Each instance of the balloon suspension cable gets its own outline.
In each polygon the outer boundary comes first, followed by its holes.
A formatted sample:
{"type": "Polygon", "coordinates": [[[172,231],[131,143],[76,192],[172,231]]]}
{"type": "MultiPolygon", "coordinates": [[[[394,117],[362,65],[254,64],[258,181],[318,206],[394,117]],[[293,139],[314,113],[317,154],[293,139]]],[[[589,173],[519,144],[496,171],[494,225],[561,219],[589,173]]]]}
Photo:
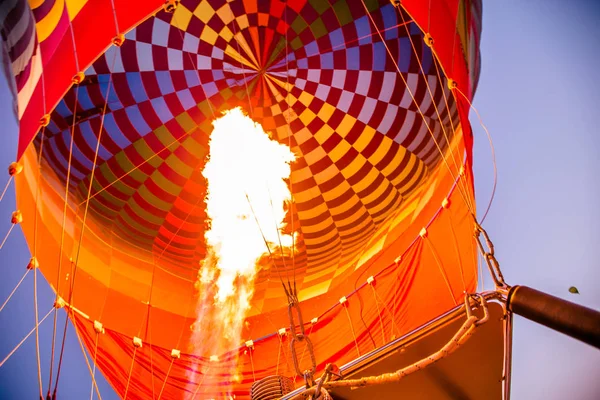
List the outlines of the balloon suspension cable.
{"type": "Polygon", "coordinates": [[[6,242],[12,231],[15,225],[16,224],[11,224],[10,228],[9,229],[5,235],[1,243],[0,244],[0,250],[1,250],[6,242]]]}
{"type": "Polygon", "coordinates": [[[473,295],[467,294],[465,298],[466,319],[460,328],[446,344],[441,349],[427,357],[394,372],[374,376],[364,377],[356,379],[345,379],[335,372],[335,367],[328,364],[323,375],[315,387],[308,388],[290,398],[289,400],[304,400],[313,396],[322,395],[324,390],[343,387],[348,387],[357,388],[398,382],[407,376],[425,368],[450,355],[463,345],[474,333],[477,328],[489,320],[489,313],[486,301],[484,297],[478,294],[473,295]],[[480,318],[473,314],[470,302],[471,299],[478,300],[483,310],[484,315],[480,318]],[[334,375],[341,379],[333,380],[334,375]]]}
{"type": "Polygon", "coordinates": [[[203,375],[202,373],[202,377],[197,386],[196,389],[193,394],[191,400],[195,400],[196,397],[199,392],[200,388],[201,388],[204,381],[206,377],[210,370],[210,368],[209,366],[203,375]]]}
{"type": "MultiPolygon", "coordinates": [[[[410,32],[409,26],[404,17],[404,13],[398,6],[397,10],[405,30],[415,57],[413,58],[417,61],[422,76],[425,77],[426,75],[423,65],[410,32]]],[[[460,171],[460,166],[456,159],[454,152],[450,149],[451,141],[444,123],[440,123],[441,129],[448,148],[452,161],[457,172],[460,171]]],[[[439,122],[442,122],[442,117],[437,105],[433,92],[429,83],[428,79],[424,79],[425,84],[439,122]]],[[[445,104],[448,115],[451,122],[452,132],[454,132],[449,106],[447,100],[445,104]]],[[[442,84],[442,80],[438,78],[439,83],[442,84]]],[[[435,56],[433,64],[436,64],[435,56]]],[[[443,88],[441,93],[444,93],[443,88]]],[[[446,100],[445,94],[444,99],[446,100]]]]}
{"type": "MultiPolygon", "coordinates": [[[[97,391],[97,386],[95,378],[97,360],[97,356],[98,344],[100,332],[96,331],[96,335],[94,345],[94,352],[91,375],[92,382],[92,386],[90,392],[90,400],[93,400],[94,387],[97,391]]],[[[99,393],[98,391],[98,395],[99,397],[99,393]]]]}
{"type": "Polygon", "coordinates": [[[369,284],[370,288],[371,287],[377,311],[377,313],[379,320],[381,330],[382,334],[382,344],[383,346],[386,342],[385,333],[382,315],[382,312],[380,308],[377,294],[375,288],[372,284],[369,284]]]}
{"type": "Polygon", "coordinates": [[[0,361],[0,369],[10,358],[20,347],[35,331],[47,318],[52,312],[51,308],[46,315],[37,323],[35,327],[30,330],[28,334],[24,337],[2,361],[0,361]]]}
{"type": "MultiPolygon", "coordinates": [[[[70,185],[74,138],[75,128],[75,124],[77,117],[77,110],[79,90],[75,90],[75,97],[73,107],[73,122],[72,122],[69,148],[69,152],[65,185],[63,212],[61,227],[61,232],[59,252],[59,259],[56,278],[57,285],[56,289],[55,302],[58,302],[59,298],[62,266],[63,262],[63,251],[65,239],[66,223],[69,189],[70,185]]],[[[46,397],[48,399],[52,399],[51,395],[53,375],[53,371],[55,356],[56,337],[57,329],[57,320],[58,308],[54,307],[53,326],[53,331],[52,335],[48,390],[46,397]]],[[[78,84],[74,84],[74,87],[78,88],[78,84]]]]}
{"type": "Polygon", "coordinates": [[[463,288],[463,293],[467,293],[467,288],[464,275],[464,268],[461,255],[458,243],[456,232],[454,228],[454,222],[452,216],[452,208],[448,207],[444,213],[447,217],[448,224],[452,234],[452,239],[459,267],[462,286],[463,288]]]}
{"type": "Polygon", "coordinates": [[[0,308],[0,312],[2,312],[2,311],[8,303],[14,294],[18,289],[22,283],[24,281],[30,270],[31,269],[27,269],[22,277],[14,288],[9,295],[0,308]]]}
{"type": "Polygon", "coordinates": [[[117,36],[121,34],[119,27],[118,22],[117,14],[115,4],[115,0],[111,0],[111,4],[113,16],[113,20],[114,22],[116,34],[117,36]]]}
{"type": "Polygon", "coordinates": [[[256,380],[255,372],[255,368],[252,354],[254,350],[254,346],[248,346],[248,352],[251,363],[252,372],[253,382],[257,381],[256,380]]]}
{"type": "Polygon", "coordinates": [[[428,239],[427,234],[423,234],[422,237],[423,241],[427,244],[428,248],[429,248],[438,268],[448,290],[448,292],[454,305],[458,305],[451,285],[445,269],[438,253],[435,248],[434,244],[428,239]]]}
{"type": "Polygon", "coordinates": [[[497,187],[497,164],[496,159],[495,148],[493,142],[492,137],[487,127],[484,123],[482,118],[477,108],[473,105],[471,101],[458,87],[454,86],[453,89],[463,96],[463,98],[468,102],[469,106],[476,114],[478,118],[479,122],[481,126],[485,132],[489,142],[493,166],[493,183],[492,192],[487,206],[482,218],[481,219],[481,223],[484,222],[490,210],[494,200],[497,187]]]}
{"type": "MultiPolygon", "coordinates": [[[[93,389],[95,389],[97,395],[99,400],[102,400],[98,386],[93,372],[86,352],[83,343],[76,327],[74,323],[73,326],[76,332],[76,336],[78,340],[79,346],[84,357],[88,371],[92,380],[93,389]]],[[[54,393],[53,398],[53,400],[55,400],[56,396],[54,393]]],[[[56,387],[55,389],[55,394],[56,392],[56,387]]]]}
{"type": "Polygon", "coordinates": [[[284,288],[288,301],[288,314],[290,325],[290,333],[292,337],[290,341],[290,351],[294,366],[297,376],[304,376],[307,387],[314,385],[314,375],[316,372],[316,360],[314,352],[314,348],[311,340],[306,334],[297,292],[296,283],[295,280],[293,286],[288,282],[287,288],[284,284],[284,288]],[[302,372],[298,359],[298,355],[296,349],[296,344],[306,342],[306,349],[308,350],[311,362],[311,368],[302,372]],[[294,317],[294,310],[298,319],[298,324],[296,324],[294,317]],[[296,327],[298,327],[299,331],[298,333],[296,327]]]}
{"type": "MultiPolygon", "coordinates": [[[[178,338],[176,346],[171,352],[171,361],[162,384],[158,397],[158,400],[162,399],[162,395],[166,386],[167,381],[170,376],[171,369],[175,361],[181,357],[181,353],[178,349],[181,343],[186,324],[184,320],[184,322],[178,338]]],[[[188,315],[192,302],[188,302],[188,306],[187,307],[184,315],[188,315]]],[[[148,312],[146,323],[147,328],[150,320],[150,313],[148,312]]],[[[150,354],[150,358],[152,358],[152,349],[150,346],[149,350],[150,354]]],[[[193,297],[193,293],[194,289],[192,287],[192,294],[189,296],[193,297]]],[[[197,201],[196,205],[199,203],[197,201]]],[[[154,386],[153,389],[154,392],[154,386]]]]}
{"type": "MultiPolygon", "coordinates": [[[[287,335],[287,328],[282,328],[278,331],[277,335],[279,343],[278,350],[278,356],[277,360],[276,373],[275,375],[279,375],[279,370],[281,359],[282,353],[285,362],[285,366],[287,369],[287,371],[293,371],[288,358],[288,354],[285,349],[283,342],[283,337],[287,335]]],[[[294,374],[294,383],[298,376],[298,375],[294,374]]],[[[303,362],[301,358],[300,363],[303,362]]],[[[282,369],[283,372],[283,366],[282,369]]]]}
{"type": "MultiPolygon", "coordinates": [[[[153,353],[152,348],[149,353],[150,363],[151,382],[152,388],[152,399],[155,400],[155,385],[154,366],[153,353]]],[[[144,338],[148,340],[149,343],[152,343],[152,335],[151,320],[150,308],[148,308],[148,312],[146,322],[146,330],[144,338]]]]}
{"type": "MultiPolygon", "coordinates": [[[[38,205],[41,194],[41,185],[39,184],[41,175],[42,156],[43,154],[45,139],[46,122],[45,120],[40,133],[41,137],[39,153],[37,163],[37,186],[35,198],[34,228],[33,249],[33,255],[30,264],[33,268],[34,272],[33,298],[34,304],[34,312],[36,324],[37,325],[39,321],[38,298],[37,268],[39,267],[37,259],[37,249],[38,227],[39,216],[38,205]]],[[[41,367],[41,362],[39,338],[39,329],[36,328],[35,336],[36,342],[36,358],[39,390],[40,400],[43,400],[43,387],[41,367]]]]}
{"type": "MultiPolygon", "coordinates": [[[[211,112],[213,119],[216,119],[215,107],[210,100],[210,98],[206,92],[205,88],[200,76],[200,72],[197,61],[195,62],[190,52],[186,52],[191,64],[193,67],[193,71],[195,71],[198,82],[208,106],[211,112]]],[[[177,15],[174,11],[177,6],[178,1],[172,0],[167,0],[164,7],[168,7],[170,5],[174,7],[170,11],[165,8],[165,11],[173,13],[173,18],[177,24],[176,14],[177,15]]],[[[184,35],[182,29],[176,29],[179,33],[182,41],[185,41],[184,35]]]]}
{"type": "Polygon", "coordinates": [[[277,357],[276,370],[275,374],[276,376],[279,375],[278,370],[279,372],[279,368],[281,353],[283,343],[281,337],[281,335],[277,334],[279,340],[278,353],[277,357]]]}
{"type": "MultiPolygon", "coordinates": [[[[420,57],[417,52],[414,42],[404,18],[403,7],[402,10],[399,3],[398,6],[398,13],[405,27],[408,38],[414,53],[422,75],[425,76],[425,72],[420,57]]],[[[433,63],[436,67],[436,71],[439,83],[443,82],[442,81],[437,64],[437,54],[433,45],[434,43],[432,38],[427,33],[424,38],[425,44],[430,48],[433,55],[433,63]]],[[[448,147],[448,151],[454,163],[455,167],[460,176],[460,167],[457,162],[453,152],[450,148],[451,144],[450,139],[446,132],[444,124],[440,123],[441,128],[448,147]]],[[[472,213],[474,212],[475,208],[469,197],[464,195],[463,191],[468,193],[468,188],[466,188],[467,183],[463,181],[463,188],[460,188],[460,180],[457,180],[457,184],[465,201],[469,200],[467,206],[472,213]]],[[[441,121],[441,116],[439,112],[432,92],[428,80],[424,79],[427,88],[439,121],[441,121]]],[[[447,99],[444,90],[442,90],[443,97],[445,101],[446,108],[448,112],[451,127],[454,133],[454,127],[447,99]]],[[[440,154],[443,158],[442,150],[428,124],[427,125],[432,138],[433,139],[440,154]]],[[[452,172],[444,157],[444,161],[450,172],[452,172]]],[[[425,117],[419,109],[419,110],[425,123],[425,117]]]]}
{"type": "MultiPolygon", "coordinates": [[[[166,145],[161,149],[155,152],[151,155],[149,157],[145,157],[140,163],[136,165],[128,171],[122,174],[102,188],[94,192],[88,199],[91,200],[122,180],[130,175],[166,151],[176,144],[181,144],[182,140],[188,137],[198,127],[193,127],[185,132],[180,136],[174,139],[166,145]]],[[[85,199],[78,204],[78,206],[84,205],[87,201],[85,199]]]]}
{"type": "MultiPolygon", "coordinates": [[[[90,181],[88,186],[80,234],[75,256],[74,263],[71,263],[71,281],[69,293],[68,303],[72,305],[79,260],[81,252],[81,248],[84,237],[90,202],[90,198],[100,149],[100,143],[103,135],[105,118],[108,107],[108,101],[112,84],[112,73],[110,73],[105,96],[105,100],[101,116],[92,166],[90,173],[90,181]]],[[[67,317],[65,320],[56,377],[53,397],[56,396],[61,370],[65,347],[67,332],[67,327],[69,319],[67,311],[67,317]]],[[[118,50],[115,49],[110,71],[114,71],[118,50]]],[[[75,134],[76,117],[73,118],[72,135],[75,134]]],[[[65,199],[65,214],[68,201],[68,184],[65,199]]],[[[78,94],[81,81],[77,81],[76,92],[78,94]]],[[[76,94],[74,107],[77,108],[78,104],[78,97],[76,94]]],[[[71,147],[73,144],[73,138],[71,138],[71,147]]],[[[61,257],[62,255],[62,246],[61,248],[61,257]]],[[[70,151],[72,154],[72,146],[70,151]]],[[[66,216],[64,214],[63,221],[66,216]]],[[[72,306],[70,311],[73,311],[72,306]]]]}
{"type": "MultiPolygon", "coordinates": [[[[291,152],[292,146],[292,133],[290,127],[290,105],[289,98],[290,94],[289,71],[288,26],[287,19],[287,2],[284,1],[283,20],[286,27],[285,32],[285,52],[286,74],[286,85],[285,90],[286,94],[285,101],[287,107],[285,116],[286,124],[286,130],[288,142],[288,147],[291,152]]],[[[294,202],[293,181],[291,176],[292,170],[292,164],[290,164],[290,169],[289,186],[291,199],[289,205],[288,212],[290,215],[291,229],[291,233],[293,236],[295,232],[294,221],[294,209],[292,206],[294,202]]],[[[296,268],[295,259],[296,247],[295,236],[292,242],[292,271],[294,283],[296,279],[296,268]]]]}
{"type": "Polygon", "coordinates": [[[355,332],[350,314],[348,308],[348,303],[346,298],[344,296],[343,300],[344,299],[343,303],[341,304],[343,308],[348,319],[348,320],[351,330],[352,335],[357,353],[358,357],[360,357],[361,356],[360,349],[358,344],[357,337],[355,332]]]}
{"type": "MultiPolygon", "coordinates": [[[[305,346],[302,353],[300,358],[299,363],[301,365],[304,359],[308,346],[305,346]]],[[[311,334],[316,323],[317,322],[313,320],[312,322],[311,320],[311,326],[307,334],[307,336],[308,338],[311,334]]],[[[295,376],[294,379],[294,384],[295,382],[295,378],[298,376],[295,376]]]]}
{"type": "MultiPolygon", "coordinates": [[[[453,179],[458,182],[458,179],[461,173],[455,174],[449,164],[440,145],[435,137],[430,125],[415,97],[413,91],[401,71],[397,61],[394,57],[381,31],[377,25],[364,0],[360,0],[373,27],[376,31],[390,58],[410,97],[417,110],[417,112],[421,117],[441,157],[443,162],[453,179]]],[[[458,183],[457,187],[464,202],[471,214],[474,214],[474,209],[468,199],[468,195],[458,183]]]]}
{"type": "Polygon", "coordinates": [[[168,378],[170,374],[175,358],[172,357],[164,379],[162,383],[161,389],[158,396],[158,400],[161,400],[166,384],[168,378]]]}
{"type": "MultiPolygon", "coordinates": [[[[392,325],[391,334],[394,335],[397,333],[394,326],[394,319],[393,321],[394,316],[393,313],[385,303],[385,302],[376,290],[374,285],[372,283],[371,285],[373,289],[373,293],[375,297],[376,302],[379,301],[379,302],[385,311],[389,314],[392,319],[392,325]]],[[[388,343],[385,339],[385,335],[384,337],[384,343],[388,343]]]]}
{"type": "Polygon", "coordinates": [[[495,256],[494,246],[487,233],[475,219],[475,230],[474,235],[480,251],[487,265],[497,290],[502,291],[506,291],[511,288],[505,281],[498,262],[495,256]],[[486,242],[487,251],[481,240],[481,234],[486,242]]]}
{"type": "Polygon", "coordinates": [[[0,202],[2,201],[10,185],[13,180],[13,176],[11,175],[8,180],[1,194],[0,195],[0,202]]]}
{"type": "Polygon", "coordinates": [[[127,398],[128,393],[131,379],[134,365],[138,346],[134,345],[134,349],[130,366],[126,384],[123,400],[126,400],[127,398]]]}
{"type": "MultiPolygon", "coordinates": [[[[242,73],[242,78],[244,82],[245,89],[248,101],[248,104],[251,118],[254,120],[254,113],[250,96],[249,88],[248,83],[246,77],[245,68],[242,61],[242,57],[241,52],[239,40],[235,39],[237,51],[238,59],[240,66],[240,70],[242,73]]],[[[229,9],[231,17],[232,23],[234,39],[238,34],[236,27],[237,23],[230,5],[229,4],[229,9]]]]}
{"type": "MultiPolygon", "coordinates": [[[[268,242],[265,236],[262,228],[253,207],[249,197],[247,193],[244,194],[248,203],[253,216],[259,230],[268,252],[270,258],[273,265],[276,270],[281,283],[285,287],[281,273],[277,267],[275,263],[275,259],[274,258],[268,242]]],[[[289,285],[289,278],[288,283],[289,285]]]]}
{"type": "MultiPolygon", "coordinates": [[[[269,196],[270,205],[274,222],[275,224],[275,229],[278,240],[279,247],[281,259],[282,261],[283,267],[286,273],[286,278],[289,285],[289,278],[288,269],[285,260],[284,251],[281,238],[280,230],[275,219],[275,210],[270,190],[267,186],[267,189],[269,196]]],[[[295,275],[294,277],[294,286],[295,284],[295,275]]]]}

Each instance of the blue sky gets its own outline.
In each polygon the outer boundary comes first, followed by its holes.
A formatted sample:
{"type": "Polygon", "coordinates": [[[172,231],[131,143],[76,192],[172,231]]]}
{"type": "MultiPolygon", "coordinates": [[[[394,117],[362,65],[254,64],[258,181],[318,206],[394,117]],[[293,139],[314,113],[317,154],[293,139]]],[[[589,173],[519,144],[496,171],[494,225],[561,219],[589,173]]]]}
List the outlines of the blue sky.
{"type": "MultiPolygon", "coordinates": [[[[493,207],[484,225],[492,237],[505,277],[510,284],[526,284],[589,307],[600,309],[600,270],[596,248],[600,242],[600,177],[600,135],[599,128],[600,80],[596,74],[600,58],[597,50],[600,39],[600,2],[579,0],[518,0],[490,1],[484,3],[481,79],[475,103],[492,134],[497,155],[498,185],[493,207]],[[573,285],[579,288],[580,295],[570,294],[567,289],[573,285]]],[[[516,316],[514,334],[512,399],[597,399],[600,393],[600,352],[590,347],[516,316]]],[[[37,377],[33,336],[0,370],[0,399],[35,398],[37,391],[37,377]]],[[[0,315],[0,360],[34,326],[31,272],[11,302],[0,315]]],[[[69,330],[67,345],[59,392],[62,399],[89,398],[91,384],[74,332],[69,330]]],[[[21,233],[17,228],[0,252],[0,303],[5,299],[24,272],[30,256],[21,233]]],[[[475,137],[475,165],[477,196],[480,210],[484,210],[491,191],[492,167],[488,141],[472,114],[475,137]]],[[[12,114],[6,81],[0,76],[0,167],[5,168],[15,158],[17,125],[12,114]]],[[[8,230],[10,215],[16,204],[12,187],[0,205],[0,236],[8,230]]],[[[50,319],[41,326],[44,386],[47,385],[49,346],[52,324],[50,319]]],[[[42,277],[40,284],[40,304],[50,304],[53,296],[42,277]]],[[[103,399],[117,398],[107,384],[98,374],[103,399]]],[[[0,172],[0,187],[4,187],[8,175],[0,172]]],[[[485,275],[485,287],[490,287],[490,278],[485,275]]],[[[49,310],[45,306],[39,309],[42,316],[49,310]]]]}
{"type": "MultiPolygon", "coordinates": [[[[492,210],[484,225],[494,240],[501,267],[509,284],[525,284],[595,309],[600,309],[600,270],[596,251],[600,238],[600,210],[597,205],[600,194],[600,140],[597,108],[600,103],[600,80],[597,73],[600,56],[597,51],[600,40],[600,2],[590,1],[531,0],[525,1],[484,1],[482,53],[483,70],[475,103],[493,136],[497,157],[498,187],[492,210]],[[582,293],[574,296],[567,291],[572,284],[582,293]]],[[[516,316],[515,320],[512,399],[596,399],[600,397],[600,352],[590,347],[516,316]]],[[[475,154],[476,185],[479,209],[488,203],[492,179],[489,145],[473,114],[471,118],[476,133],[475,154]]]]}

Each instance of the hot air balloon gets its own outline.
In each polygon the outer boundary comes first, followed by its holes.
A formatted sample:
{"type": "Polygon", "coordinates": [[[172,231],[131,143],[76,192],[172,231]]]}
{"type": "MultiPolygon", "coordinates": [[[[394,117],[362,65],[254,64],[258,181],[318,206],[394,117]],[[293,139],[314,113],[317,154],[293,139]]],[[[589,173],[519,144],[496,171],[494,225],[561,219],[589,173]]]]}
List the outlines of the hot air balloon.
{"type": "MultiPolygon", "coordinates": [[[[303,371],[319,374],[331,363],[340,365],[380,347],[463,303],[465,294],[476,291],[478,242],[473,233],[476,226],[471,154],[472,140],[467,112],[478,81],[481,2],[476,0],[391,1],[226,0],[146,1],[92,0],[84,1],[16,1],[3,6],[18,23],[5,23],[4,31],[16,87],[20,129],[18,158],[23,171],[16,176],[17,205],[23,216],[21,224],[36,264],[57,294],[56,308],[64,308],[98,367],[119,395],[130,399],[248,397],[252,383],[269,376],[288,376],[296,387],[304,385],[303,371]],[[264,247],[243,322],[233,347],[212,354],[210,346],[198,346],[196,335],[227,335],[216,318],[201,321],[198,302],[206,288],[198,284],[200,267],[210,254],[206,233],[211,229],[205,168],[210,157],[214,121],[233,108],[260,125],[273,141],[287,146],[295,156],[286,184],[291,194],[281,232],[296,237],[291,252],[264,247]]],[[[259,163],[265,154],[248,150],[250,164],[259,163]]],[[[232,151],[241,145],[231,140],[232,151]]]]}

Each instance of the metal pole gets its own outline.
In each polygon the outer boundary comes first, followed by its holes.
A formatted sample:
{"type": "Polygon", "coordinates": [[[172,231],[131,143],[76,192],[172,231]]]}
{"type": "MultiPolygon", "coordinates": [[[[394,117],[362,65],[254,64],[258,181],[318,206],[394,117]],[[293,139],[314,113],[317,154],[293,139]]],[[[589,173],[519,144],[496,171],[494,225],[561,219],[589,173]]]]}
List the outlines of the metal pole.
{"type": "Polygon", "coordinates": [[[536,322],[600,349],[600,312],[553,296],[525,286],[513,286],[508,293],[507,304],[508,309],[516,314],[536,322]]]}

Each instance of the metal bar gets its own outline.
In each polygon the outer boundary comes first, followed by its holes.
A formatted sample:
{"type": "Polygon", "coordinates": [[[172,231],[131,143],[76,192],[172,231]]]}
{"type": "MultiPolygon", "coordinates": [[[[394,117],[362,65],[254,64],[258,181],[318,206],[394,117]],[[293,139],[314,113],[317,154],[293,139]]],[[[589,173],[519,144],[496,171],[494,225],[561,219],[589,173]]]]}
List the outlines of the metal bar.
{"type": "Polygon", "coordinates": [[[553,296],[525,286],[513,286],[508,293],[507,306],[509,310],[519,315],[574,338],[600,349],[600,312],[553,296]]]}
{"type": "Polygon", "coordinates": [[[507,310],[507,306],[504,302],[503,306],[505,307],[504,326],[504,356],[503,379],[503,400],[510,400],[512,359],[512,335],[513,331],[512,327],[513,323],[513,313],[507,310]]]}

